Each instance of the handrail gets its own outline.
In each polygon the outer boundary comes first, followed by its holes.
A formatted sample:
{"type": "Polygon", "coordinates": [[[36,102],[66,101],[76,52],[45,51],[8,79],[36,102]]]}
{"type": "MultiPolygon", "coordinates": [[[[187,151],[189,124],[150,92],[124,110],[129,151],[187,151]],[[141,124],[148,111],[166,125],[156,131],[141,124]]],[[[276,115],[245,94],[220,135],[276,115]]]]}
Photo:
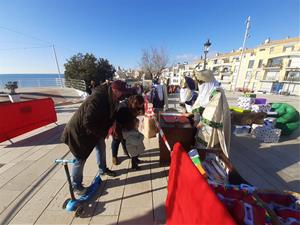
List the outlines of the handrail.
{"type": "Polygon", "coordinates": [[[86,92],[86,85],[84,80],[71,79],[57,78],[29,78],[13,79],[15,78],[9,79],[6,78],[2,80],[0,76],[0,89],[4,89],[5,88],[5,84],[10,81],[17,81],[18,83],[18,88],[25,88],[36,87],[40,88],[47,87],[67,87],[72,88],[86,92]]]}
{"type": "Polygon", "coordinates": [[[2,80],[0,76],[0,88],[3,89],[5,88],[5,84],[10,81],[17,81],[18,85],[18,88],[40,87],[64,87],[65,78],[21,78],[13,79],[15,78],[9,79],[7,78],[3,79],[2,80]]]}
{"type": "Polygon", "coordinates": [[[68,87],[83,91],[85,92],[86,90],[86,85],[84,80],[70,79],[65,79],[65,83],[64,83],[66,87],[68,87]]]}

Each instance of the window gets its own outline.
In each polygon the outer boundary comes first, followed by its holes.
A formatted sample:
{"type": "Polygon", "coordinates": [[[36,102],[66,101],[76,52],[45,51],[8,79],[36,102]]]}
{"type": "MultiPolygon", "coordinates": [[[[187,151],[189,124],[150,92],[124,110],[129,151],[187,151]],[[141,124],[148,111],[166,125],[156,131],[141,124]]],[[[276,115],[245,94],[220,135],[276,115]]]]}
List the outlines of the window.
{"type": "Polygon", "coordinates": [[[259,80],[260,78],[260,71],[257,71],[255,75],[255,80],[259,80]]]}
{"type": "Polygon", "coordinates": [[[239,57],[234,57],[233,59],[237,62],[239,62],[239,57]]]}
{"type": "Polygon", "coordinates": [[[225,73],[229,71],[230,70],[226,67],[221,71],[225,73]]]}
{"type": "Polygon", "coordinates": [[[228,58],[224,58],[223,61],[225,63],[229,63],[229,59],[228,58]]]}
{"type": "Polygon", "coordinates": [[[249,60],[248,68],[253,68],[254,62],[254,60],[249,60]]]}
{"type": "Polygon", "coordinates": [[[300,81],[300,72],[296,71],[295,72],[293,71],[289,71],[291,72],[287,72],[286,79],[284,80],[293,81],[300,81]]]}
{"type": "Polygon", "coordinates": [[[294,46],[284,46],[283,48],[283,52],[289,52],[294,50],[294,46]]]}
{"type": "Polygon", "coordinates": [[[217,60],[218,59],[214,60],[214,64],[217,64],[217,60]]]}
{"type": "Polygon", "coordinates": [[[265,49],[261,49],[258,51],[265,51],[265,49]]]}
{"type": "Polygon", "coordinates": [[[268,67],[280,67],[282,64],[283,58],[281,57],[277,57],[279,58],[273,58],[268,60],[268,67]]]}
{"type": "Polygon", "coordinates": [[[274,47],[271,47],[270,49],[270,53],[272,53],[274,51],[274,47]]]}
{"type": "Polygon", "coordinates": [[[253,72],[249,71],[246,73],[246,78],[244,79],[248,81],[252,79],[251,78],[252,73],[253,72]]]}
{"type": "Polygon", "coordinates": [[[238,71],[238,67],[240,66],[236,65],[234,68],[234,73],[237,73],[238,71]]]}
{"type": "Polygon", "coordinates": [[[218,75],[219,71],[219,68],[217,67],[213,67],[212,70],[215,75],[218,75]]]}
{"type": "Polygon", "coordinates": [[[295,67],[299,67],[300,63],[300,57],[295,57],[291,58],[291,61],[288,67],[293,67],[291,68],[295,67]]]}
{"type": "Polygon", "coordinates": [[[247,89],[249,85],[250,82],[248,81],[244,81],[243,88],[246,88],[247,89]]]}
{"type": "Polygon", "coordinates": [[[266,80],[270,80],[274,81],[278,80],[279,75],[279,71],[269,71],[271,72],[267,72],[266,76],[266,80]]]}
{"type": "Polygon", "coordinates": [[[262,66],[263,60],[261,58],[258,63],[258,68],[261,68],[262,66]]]}

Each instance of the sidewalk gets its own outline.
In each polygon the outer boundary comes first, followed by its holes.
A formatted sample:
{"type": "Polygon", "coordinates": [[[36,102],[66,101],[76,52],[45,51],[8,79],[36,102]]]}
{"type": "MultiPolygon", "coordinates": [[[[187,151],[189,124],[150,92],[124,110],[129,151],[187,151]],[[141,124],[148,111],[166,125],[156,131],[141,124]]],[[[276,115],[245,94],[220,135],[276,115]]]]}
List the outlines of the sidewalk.
{"type": "MultiPolygon", "coordinates": [[[[56,106],[57,105],[62,105],[79,103],[83,101],[83,100],[80,96],[80,95],[75,89],[71,88],[64,88],[45,87],[41,88],[23,88],[17,89],[17,93],[20,94],[21,101],[25,101],[43,98],[52,98],[56,106]]],[[[0,94],[0,103],[3,102],[10,101],[8,95],[8,93],[4,94],[0,94]]]]}
{"type": "MultiPolygon", "coordinates": [[[[87,207],[89,212],[82,218],[75,218],[73,213],[69,213],[62,209],[62,204],[69,196],[68,187],[63,167],[53,163],[56,158],[71,158],[67,146],[59,142],[59,138],[64,126],[79,105],[57,107],[58,123],[44,127],[14,139],[14,143],[4,142],[0,144],[0,224],[165,224],[164,202],[166,197],[166,192],[168,168],[158,166],[159,155],[157,138],[145,140],[146,152],[140,159],[148,161],[142,165],[142,171],[132,171],[129,159],[120,151],[121,164],[117,166],[112,166],[110,148],[111,140],[107,140],[107,162],[110,167],[117,172],[118,176],[114,178],[105,176],[100,190],[87,207]]],[[[87,161],[84,173],[84,182],[87,186],[97,173],[97,167],[94,152],[87,161]]]]}

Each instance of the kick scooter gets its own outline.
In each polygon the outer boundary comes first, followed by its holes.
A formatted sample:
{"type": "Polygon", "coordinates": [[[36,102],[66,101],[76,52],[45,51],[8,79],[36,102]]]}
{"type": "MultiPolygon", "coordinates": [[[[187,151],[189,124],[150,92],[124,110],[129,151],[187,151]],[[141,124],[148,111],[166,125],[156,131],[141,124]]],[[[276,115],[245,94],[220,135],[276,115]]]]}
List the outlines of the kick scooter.
{"type": "Polygon", "coordinates": [[[69,212],[71,212],[75,211],[75,215],[76,217],[80,217],[84,212],[84,206],[83,208],[84,203],[90,200],[93,196],[99,189],[102,181],[100,176],[99,173],[97,173],[91,184],[87,189],[86,193],[83,195],[77,198],[75,197],[73,187],[71,182],[70,171],[69,173],[68,163],[72,164],[76,162],[75,158],[72,160],[58,159],[54,161],[56,162],[54,163],[59,163],[63,165],[64,167],[67,178],[68,181],[70,194],[71,198],[66,199],[63,204],[62,208],[69,212]]]}

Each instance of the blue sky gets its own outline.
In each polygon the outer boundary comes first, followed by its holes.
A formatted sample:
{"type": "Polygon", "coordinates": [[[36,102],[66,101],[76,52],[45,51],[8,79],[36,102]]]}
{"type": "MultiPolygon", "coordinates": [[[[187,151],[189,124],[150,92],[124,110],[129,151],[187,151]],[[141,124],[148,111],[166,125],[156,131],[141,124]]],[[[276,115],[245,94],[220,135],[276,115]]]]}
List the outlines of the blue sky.
{"type": "Polygon", "coordinates": [[[251,36],[247,43],[247,47],[255,47],[268,37],[272,39],[282,39],[288,36],[294,37],[299,35],[299,27],[300,15],[299,0],[213,0],[207,1],[197,0],[48,0],[0,0],[0,73],[57,73],[55,61],[52,50],[49,46],[49,42],[55,44],[61,69],[63,70],[63,65],[70,56],[79,52],[92,53],[99,57],[107,58],[115,67],[120,66],[126,68],[137,68],[142,49],[152,47],[165,47],[170,57],[170,63],[181,62],[199,57],[203,50],[203,44],[209,37],[212,43],[211,53],[226,52],[239,48],[242,44],[245,27],[246,16],[251,16],[251,36]],[[38,39],[16,33],[11,30],[30,35],[38,39]],[[32,49],[18,49],[26,47],[43,47],[32,49]]]}

